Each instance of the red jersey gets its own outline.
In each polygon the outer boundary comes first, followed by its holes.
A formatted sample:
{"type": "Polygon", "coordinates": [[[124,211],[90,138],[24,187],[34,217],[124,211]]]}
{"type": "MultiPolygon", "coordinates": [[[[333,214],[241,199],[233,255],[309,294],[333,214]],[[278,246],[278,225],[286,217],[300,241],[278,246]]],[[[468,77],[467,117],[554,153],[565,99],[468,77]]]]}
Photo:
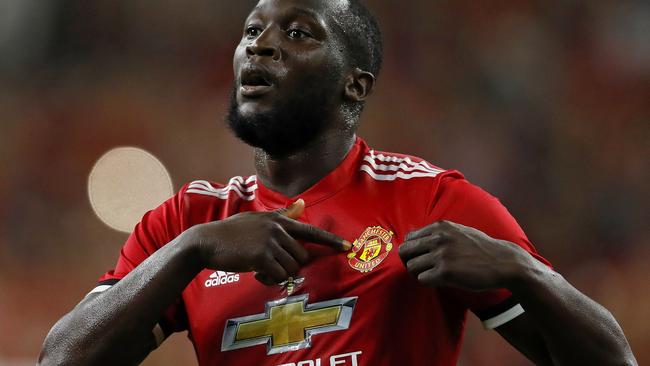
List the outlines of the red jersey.
{"type": "Polygon", "coordinates": [[[187,330],[201,365],[282,365],[323,366],[346,365],[455,365],[459,354],[467,309],[478,315],[489,329],[499,326],[524,312],[505,289],[477,293],[448,288],[426,288],[408,274],[398,254],[398,247],[409,232],[439,220],[448,220],[476,228],[493,237],[516,243],[541,260],[517,223],[499,201],[465,180],[459,172],[442,170],[416,157],[371,150],[360,138],[338,167],[298,197],[289,198],[267,188],[253,176],[232,178],[226,185],[197,180],[183,187],[178,194],[145,215],[123,247],[115,269],[104,275],[96,291],[105,290],[125,276],[147,257],[193,225],[220,220],[241,212],[274,210],[288,206],[298,198],[304,199],[306,208],[301,221],[334,233],[354,244],[346,254],[324,246],[306,243],[311,259],[296,278],[277,286],[267,287],[256,281],[252,273],[231,273],[206,269],[199,273],[183,292],[178,302],[167,311],[159,323],[165,333],[187,330]]]}

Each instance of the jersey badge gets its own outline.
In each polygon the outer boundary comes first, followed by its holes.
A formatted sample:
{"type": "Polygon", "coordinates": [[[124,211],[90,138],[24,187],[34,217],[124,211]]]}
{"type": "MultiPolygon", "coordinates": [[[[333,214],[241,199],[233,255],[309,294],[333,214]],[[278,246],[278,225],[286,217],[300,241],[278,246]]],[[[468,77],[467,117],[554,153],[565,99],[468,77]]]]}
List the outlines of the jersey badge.
{"type": "Polygon", "coordinates": [[[230,319],[226,323],[222,340],[221,350],[226,351],[267,344],[267,354],[276,354],[311,347],[313,335],[348,329],[358,297],[350,297],[308,304],[308,294],[267,302],[263,313],[230,319]]]}
{"type": "Polygon", "coordinates": [[[352,246],[351,251],[348,255],[348,262],[351,267],[356,270],[363,273],[371,271],[376,267],[382,263],[384,259],[388,256],[393,247],[392,241],[394,233],[379,226],[367,227],[359,238],[354,241],[352,246]]]}

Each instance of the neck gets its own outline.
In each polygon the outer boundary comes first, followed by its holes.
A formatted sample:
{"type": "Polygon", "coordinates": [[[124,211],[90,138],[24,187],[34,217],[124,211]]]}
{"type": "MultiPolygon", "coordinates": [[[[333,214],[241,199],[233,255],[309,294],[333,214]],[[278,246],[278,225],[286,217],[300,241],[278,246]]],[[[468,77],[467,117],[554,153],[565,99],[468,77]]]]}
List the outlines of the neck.
{"type": "Polygon", "coordinates": [[[270,156],[261,149],[255,149],[255,163],[258,179],[267,187],[288,197],[294,197],[302,193],[312,186],[333,170],[345,157],[355,142],[355,135],[348,132],[335,131],[325,133],[300,151],[285,157],[279,158],[270,156]]]}

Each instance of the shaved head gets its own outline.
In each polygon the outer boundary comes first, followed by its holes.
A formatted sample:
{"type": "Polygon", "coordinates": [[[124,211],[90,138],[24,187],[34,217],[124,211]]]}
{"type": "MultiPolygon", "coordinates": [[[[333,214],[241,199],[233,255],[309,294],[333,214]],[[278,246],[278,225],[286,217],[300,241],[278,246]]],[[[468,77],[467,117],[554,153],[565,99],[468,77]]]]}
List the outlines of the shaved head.
{"type": "Polygon", "coordinates": [[[351,136],[356,130],[365,99],[371,93],[375,77],[381,68],[382,54],[381,36],[376,20],[360,0],[260,0],[247,18],[241,41],[235,52],[233,62],[235,81],[227,121],[229,126],[239,138],[250,145],[261,149],[275,157],[284,157],[303,149],[320,136],[329,133],[351,136]]]}
{"type": "MultiPolygon", "coordinates": [[[[331,13],[327,15],[341,44],[348,70],[359,69],[370,73],[377,78],[383,64],[383,44],[381,30],[375,17],[361,0],[333,0],[329,9],[331,13]]],[[[344,103],[344,112],[351,128],[356,128],[365,102],[344,103]]]]}
{"type": "Polygon", "coordinates": [[[373,74],[376,78],[380,71],[383,60],[383,45],[381,31],[377,21],[374,16],[361,0],[336,0],[334,6],[332,6],[333,20],[338,27],[339,35],[345,46],[346,53],[349,58],[350,66],[359,68],[373,74]]]}

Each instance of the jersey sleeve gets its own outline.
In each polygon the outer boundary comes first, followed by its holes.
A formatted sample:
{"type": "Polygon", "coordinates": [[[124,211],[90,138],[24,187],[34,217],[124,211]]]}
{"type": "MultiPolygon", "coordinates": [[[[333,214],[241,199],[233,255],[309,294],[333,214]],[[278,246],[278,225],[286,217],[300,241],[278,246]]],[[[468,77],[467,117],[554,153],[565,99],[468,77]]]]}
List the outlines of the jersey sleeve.
{"type": "MultiPolygon", "coordinates": [[[[97,285],[90,293],[102,292],[107,290],[123,278],[154,252],[174,239],[183,231],[184,223],[183,206],[186,186],[179,192],[156,208],[146,213],[130,235],[121,249],[115,268],[101,276],[97,285]]],[[[174,332],[182,331],[187,329],[187,317],[182,299],[180,296],[174,304],[167,309],[154,332],[158,341],[174,332]],[[155,334],[161,332],[165,334],[155,334]]]]}
{"type": "MultiPolygon", "coordinates": [[[[516,221],[500,201],[488,193],[464,179],[460,173],[455,172],[440,178],[427,213],[427,223],[443,220],[454,222],[477,229],[496,239],[509,241],[518,245],[527,251],[534,257],[550,267],[550,263],[538,253],[516,221]]],[[[524,310],[508,290],[504,289],[499,289],[480,292],[474,292],[457,289],[449,289],[463,305],[468,308],[480,318],[485,328],[492,329],[504,324],[522,314],[524,310]]]]}

